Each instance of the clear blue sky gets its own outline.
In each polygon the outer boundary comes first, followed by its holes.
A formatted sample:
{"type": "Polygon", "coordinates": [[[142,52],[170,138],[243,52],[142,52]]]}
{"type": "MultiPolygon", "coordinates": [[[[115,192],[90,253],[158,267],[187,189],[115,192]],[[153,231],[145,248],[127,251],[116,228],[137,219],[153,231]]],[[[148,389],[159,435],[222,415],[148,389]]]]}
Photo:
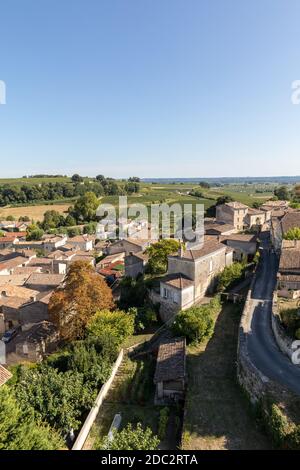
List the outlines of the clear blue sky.
{"type": "Polygon", "coordinates": [[[288,175],[300,174],[300,106],[291,105],[291,82],[300,78],[300,0],[8,0],[0,4],[0,78],[7,84],[7,104],[0,107],[0,177],[39,173],[78,173],[90,175],[158,177],[288,175]]]}

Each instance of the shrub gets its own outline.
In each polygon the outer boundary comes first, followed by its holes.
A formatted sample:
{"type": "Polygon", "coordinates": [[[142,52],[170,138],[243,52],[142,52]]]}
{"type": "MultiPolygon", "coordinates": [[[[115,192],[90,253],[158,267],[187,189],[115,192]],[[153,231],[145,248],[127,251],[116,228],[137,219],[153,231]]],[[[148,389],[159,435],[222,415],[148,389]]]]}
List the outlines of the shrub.
{"type": "Polygon", "coordinates": [[[16,387],[16,395],[18,402],[24,406],[27,415],[33,415],[35,420],[46,422],[52,427],[58,430],[63,434],[67,433],[72,429],[78,429],[81,424],[81,417],[83,413],[88,410],[93,403],[94,397],[89,387],[84,384],[84,379],[83,375],[74,371],[70,371],[63,373],[44,364],[34,368],[27,368],[23,367],[20,375],[20,379],[16,387]]]}
{"type": "Polygon", "coordinates": [[[188,342],[193,343],[199,343],[206,339],[210,338],[212,334],[214,322],[212,316],[219,310],[221,305],[218,297],[215,297],[208,305],[200,306],[194,306],[186,310],[180,311],[176,317],[172,327],[175,334],[181,336],[185,336],[188,342]]]}
{"type": "Polygon", "coordinates": [[[244,273],[245,269],[245,263],[236,262],[229,266],[225,267],[219,278],[218,290],[221,292],[229,289],[233,287],[242,277],[244,273]]]}
{"type": "Polygon", "coordinates": [[[166,434],[168,422],[169,420],[169,408],[167,407],[165,407],[160,410],[160,413],[158,427],[158,437],[162,440],[164,439],[166,434]]]}
{"type": "Polygon", "coordinates": [[[20,401],[16,399],[13,390],[4,385],[0,391],[0,450],[52,450],[61,449],[64,445],[61,436],[47,425],[42,423],[36,424],[31,416],[26,414],[22,409],[20,401]]]}
{"type": "Polygon", "coordinates": [[[133,315],[120,310],[113,311],[107,310],[101,310],[94,315],[88,324],[87,328],[89,336],[96,337],[101,337],[105,336],[114,339],[116,344],[120,345],[126,338],[134,333],[134,324],[135,320],[133,315]]]}
{"type": "Polygon", "coordinates": [[[157,450],[159,443],[159,438],[153,434],[152,430],[149,428],[144,429],[139,422],[135,428],[129,423],[126,427],[119,432],[115,431],[113,439],[110,443],[106,437],[100,445],[100,449],[103,450],[157,450]]]}

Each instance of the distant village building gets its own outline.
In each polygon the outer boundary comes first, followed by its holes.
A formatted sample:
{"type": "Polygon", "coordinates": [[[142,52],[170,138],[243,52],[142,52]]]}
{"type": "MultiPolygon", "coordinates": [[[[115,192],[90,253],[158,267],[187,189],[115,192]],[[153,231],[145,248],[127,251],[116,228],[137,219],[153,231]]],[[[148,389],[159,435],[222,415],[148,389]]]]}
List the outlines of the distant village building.
{"type": "Polygon", "coordinates": [[[296,228],[300,228],[300,210],[291,210],[291,209],[287,211],[280,211],[277,216],[272,216],[271,223],[271,230],[270,228],[271,236],[271,241],[275,250],[280,253],[281,248],[283,239],[285,234],[290,230],[296,228]]]}
{"type": "Polygon", "coordinates": [[[240,261],[244,259],[248,261],[252,261],[257,251],[258,245],[257,239],[257,235],[253,234],[242,234],[238,233],[227,236],[221,237],[220,240],[233,250],[233,261],[240,261]]]}
{"type": "Polygon", "coordinates": [[[144,275],[146,267],[148,263],[149,256],[141,251],[142,252],[135,252],[137,253],[132,252],[127,256],[125,258],[125,276],[128,277],[135,279],[140,275],[144,275]]]}
{"type": "Polygon", "coordinates": [[[278,273],[277,280],[278,278],[278,283],[277,287],[279,296],[293,299],[300,297],[300,240],[283,240],[278,273]]]}
{"type": "Polygon", "coordinates": [[[237,231],[243,231],[248,229],[252,229],[259,230],[265,223],[269,222],[270,218],[270,212],[266,210],[256,209],[251,208],[246,205],[239,202],[234,201],[219,205],[216,208],[216,221],[220,223],[224,223],[232,225],[237,231]]]}

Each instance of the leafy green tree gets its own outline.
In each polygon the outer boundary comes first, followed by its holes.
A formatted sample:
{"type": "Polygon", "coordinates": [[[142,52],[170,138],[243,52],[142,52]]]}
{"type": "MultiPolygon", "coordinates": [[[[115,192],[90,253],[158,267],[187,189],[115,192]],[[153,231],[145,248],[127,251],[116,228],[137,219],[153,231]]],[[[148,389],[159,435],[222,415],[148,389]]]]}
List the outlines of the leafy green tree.
{"type": "Polygon", "coordinates": [[[70,349],[70,353],[67,357],[67,369],[78,372],[83,375],[85,384],[87,384],[93,389],[99,389],[101,385],[107,381],[111,373],[111,359],[110,355],[102,355],[103,350],[97,351],[96,344],[91,341],[86,340],[84,341],[79,341],[72,344],[70,349]]]}
{"type": "Polygon", "coordinates": [[[37,241],[41,240],[44,234],[44,231],[36,225],[35,224],[31,224],[29,227],[28,225],[26,239],[29,241],[37,241]]]}
{"type": "Polygon", "coordinates": [[[97,223],[98,222],[90,222],[90,223],[84,226],[83,231],[84,234],[88,234],[91,235],[96,233],[97,223]]]}
{"type": "Polygon", "coordinates": [[[126,310],[131,307],[142,307],[144,304],[148,293],[143,277],[139,277],[135,279],[129,277],[125,277],[120,284],[121,291],[120,292],[120,297],[119,304],[120,308],[126,310]]]}
{"type": "Polygon", "coordinates": [[[241,280],[244,274],[245,270],[246,264],[242,262],[236,262],[231,265],[224,268],[223,272],[219,275],[218,290],[221,292],[227,290],[231,288],[240,280],[241,280]]]}
{"type": "Polygon", "coordinates": [[[72,216],[73,215],[68,214],[65,220],[65,226],[70,227],[72,227],[76,225],[77,223],[76,219],[72,216]]]}
{"type": "Polygon", "coordinates": [[[178,313],[172,326],[172,328],[175,334],[181,336],[185,336],[188,342],[193,343],[199,343],[206,339],[210,338],[213,332],[213,328],[214,322],[212,317],[221,307],[221,305],[218,297],[215,297],[208,305],[198,306],[194,306],[186,310],[183,310],[178,313]]]}
{"type": "Polygon", "coordinates": [[[67,433],[72,429],[78,429],[81,424],[81,416],[93,404],[94,395],[89,387],[84,382],[83,374],[73,371],[69,371],[62,373],[46,365],[42,365],[37,368],[27,368],[23,367],[20,375],[20,379],[16,387],[16,394],[18,401],[25,406],[27,414],[34,413],[35,420],[40,420],[46,422],[52,427],[58,430],[63,434],[67,433]]]}
{"type": "Polygon", "coordinates": [[[287,231],[284,235],[284,239],[289,240],[300,240],[300,227],[296,227],[287,231]]]}
{"type": "Polygon", "coordinates": [[[127,182],[125,186],[124,187],[125,192],[130,195],[130,194],[137,193],[140,191],[140,187],[139,183],[130,181],[132,182],[127,182]]]}
{"type": "Polygon", "coordinates": [[[217,200],[216,205],[221,205],[229,202],[233,202],[234,200],[231,196],[227,195],[223,196],[220,196],[217,200]]]}
{"type": "Polygon", "coordinates": [[[67,230],[66,231],[68,236],[72,238],[73,237],[77,236],[81,234],[81,231],[79,227],[67,227],[67,230]]]}
{"type": "Polygon", "coordinates": [[[154,435],[152,431],[148,426],[145,430],[139,422],[135,428],[129,423],[126,427],[119,432],[115,432],[113,436],[113,440],[110,442],[108,438],[104,439],[100,446],[101,451],[102,450],[157,450],[160,441],[158,437],[154,435]]]}
{"type": "Polygon", "coordinates": [[[88,333],[93,337],[103,336],[104,335],[111,338],[114,338],[116,342],[120,345],[126,338],[134,333],[134,328],[135,320],[133,315],[120,310],[113,311],[105,310],[101,310],[96,313],[91,319],[87,326],[88,333]]]}
{"type": "Polygon", "coordinates": [[[96,210],[99,204],[99,201],[95,193],[91,192],[87,192],[79,198],[76,202],[74,206],[74,210],[72,215],[74,215],[77,220],[90,221],[95,220],[96,214],[96,210]]]}
{"type": "Polygon", "coordinates": [[[20,403],[16,398],[12,389],[4,385],[0,390],[0,450],[52,450],[64,448],[64,443],[59,434],[44,423],[36,424],[32,415],[24,413],[21,408],[20,403]]]}
{"type": "Polygon", "coordinates": [[[71,178],[72,182],[76,183],[81,182],[85,179],[78,174],[74,174],[71,178]]]}
{"type": "Polygon", "coordinates": [[[169,255],[177,253],[180,247],[180,242],[174,239],[163,239],[146,248],[146,252],[149,256],[148,265],[148,271],[153,274],[164,274],[167,270],[168,257],[169,255]]]}
{"type": "Polygon", "coordinates": [[[65,220],[63,216],[58,211],[52,210],[50,210],[45,212],[43,222],[42,220],[41,226],[43,230],[47,231],[50,229],[54,229],[65,224],[65,220]]]}
{"type": "Polygon", "coordinates": [[[289,200],[290,196],[290,194],[288,188],[285,186],[280,186],[274,190],[274,195],[280,200],[289,200]]]}
{"type": "Polygon", "coordinates": [[[199,184],[199,186],[205,189],[209,189],[210,188],[210,184],[204,181],[200,181],[199,184]]]}

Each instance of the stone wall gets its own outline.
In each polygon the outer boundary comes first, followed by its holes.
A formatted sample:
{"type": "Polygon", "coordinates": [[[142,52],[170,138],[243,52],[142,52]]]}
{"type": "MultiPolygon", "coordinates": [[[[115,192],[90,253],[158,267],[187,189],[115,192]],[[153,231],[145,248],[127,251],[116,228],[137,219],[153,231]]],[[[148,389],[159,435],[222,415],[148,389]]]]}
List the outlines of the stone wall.
{"type": "Polygon", "coordinates": [[[296,352],[292,348],[293,339],[288,336],[281,325],[278,305],[277,300],[277,293],[275,292],[273,297],[273,301],[272,316],[271,321],[273,333],[277,344],[280,350],[291,359],[294,352],[296,352]]]}
{"type": "Polygon", "coordinates": [[[247,341],[247,336],[251,330],[252,313],[251,304],[251,296],[252,290],[255,280],[255,275],[254,277],[249,290],[240,324],[238,341],[237,362],[237,373],[238,381],[249,397],[252,403],[255,403],[260,400],[264,396],[268,389],[269,379],[258,370],[252,362],[248,354],[247,341]]]}

